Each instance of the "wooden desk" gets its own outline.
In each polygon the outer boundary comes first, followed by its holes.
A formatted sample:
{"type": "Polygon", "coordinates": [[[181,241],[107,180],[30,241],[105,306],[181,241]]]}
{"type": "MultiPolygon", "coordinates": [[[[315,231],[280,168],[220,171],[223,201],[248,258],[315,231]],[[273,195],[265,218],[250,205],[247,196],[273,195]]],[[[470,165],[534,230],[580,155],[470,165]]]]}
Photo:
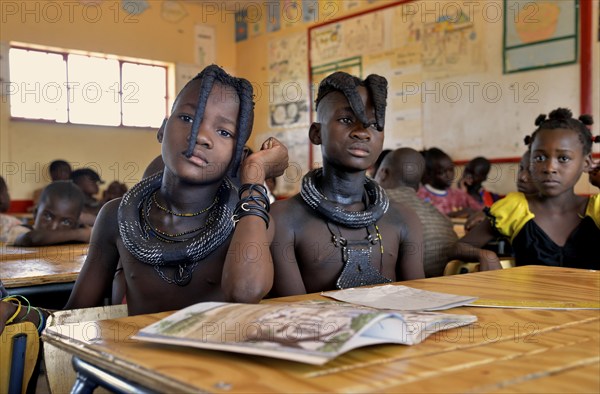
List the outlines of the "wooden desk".
{"type": "Polygon", "coordinates": [[[450,219],[453,224],[458,225],[463,225],[467,222],[467,218],[463,217],[451,217],[450,219]]]}
{"type": "Polygon", "coordinates": [[[86,256],[76,256],[73,260],[61,261],[56,261],[49,259],[44,259],[40,258],[20,260],[9,260],[0,262],[0,278],[7,289],[18,287],[36,286],[46,284],[75,282],[84,263],[86,256]]]}
{"type": "MultiPolygon", "coordinates": [[[[43,340],[71,353],[86,362],[144,387],[161,392],[380,392],[600,392],[600,310],[545,310],[463,307],[450,310],[451,313],[478,315],[479,321],[473,325],[436,333],[417,346],[382,345],[354,350],[322,366],[308,365],[270,358],[138,342],[129,338],[140,328],[155,322],[170,313],[151,314],[118,319],[50,327],[43,332],[43,340]]],[[[561,268],[529,266],[502,270],[409,281],[401,284],[422,289],[505,300],[598,301],[600,297],[600,272],[561,268]]],[[[316,295],[275,299],[269,302],[283,302],[324,298],[316,295]]]]}
{"type": "Polygon", "coordinates": [[[35,286],[47,284],[70,283],[75,281],[85,260],[89,244],[67,244],[54,246],[38,247],[19,247],[2,245],[0,251],[0,278],[6,288],[35,286]]]}
{"type": "Polygon", "coordinates": [[[464,224],[453,224],[453,229],[457,236],[460,238],[464,237],[466,234],[464,224]]]}

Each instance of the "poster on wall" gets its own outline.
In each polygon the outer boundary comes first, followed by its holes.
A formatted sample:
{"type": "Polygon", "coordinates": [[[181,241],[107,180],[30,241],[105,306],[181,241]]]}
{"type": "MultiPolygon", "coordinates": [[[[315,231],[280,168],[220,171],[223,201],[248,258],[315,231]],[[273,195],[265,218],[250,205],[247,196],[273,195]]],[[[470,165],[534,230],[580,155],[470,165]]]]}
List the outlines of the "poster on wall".
{"type": "Polygon", "coordinates": [[[521,71],[571,64],[577,62],[578,50],[578,0],[504,0],[504,33],[503,70],[505,74],[521,71]]]}
{"type": "Polygon", "coordinates": [[[215,27],[204,24],[195,24],[194,29],[194,54],[195,64],[203,68],[216,62],[215,45],[215,27]]]}
{"type": "Polygon", "coordinates": [[[307,126],[309,121],[308,102],[310,96],[306,75],[307,63],[307,46],[306,33],[297,33],[269,41],[268,57],[269,77],[269,109],[270,113],[269,124],[271,128],[307,126]]]}
{"type": "Polygon", "coordinates": [[[246,40],[248,37],[248,23],[247,10],[243,10],[235,13],[235,41],[238,42],[246,40]]]}
{"type": "Polygon", "coordinates": [[[471,74],[484,71],[485,65],[483,51],[483,29],[477,29],[475,21],[464,9],[457,14],[442,15],[434,22],[424,24],[422,39],[422,60],[425,79],[436,79],[471,74]]]}

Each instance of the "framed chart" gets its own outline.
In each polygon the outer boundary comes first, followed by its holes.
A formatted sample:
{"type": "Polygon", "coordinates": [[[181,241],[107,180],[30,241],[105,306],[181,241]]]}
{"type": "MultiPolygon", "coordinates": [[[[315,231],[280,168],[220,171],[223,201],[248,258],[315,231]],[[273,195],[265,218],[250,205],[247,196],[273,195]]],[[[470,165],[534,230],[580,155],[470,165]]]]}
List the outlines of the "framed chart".
{"type": "Polygon", "coordinates": [[[576,63],[578,55],[578,0],[504,0],[503,68],[504,74],[516,72],[576,63]]]}

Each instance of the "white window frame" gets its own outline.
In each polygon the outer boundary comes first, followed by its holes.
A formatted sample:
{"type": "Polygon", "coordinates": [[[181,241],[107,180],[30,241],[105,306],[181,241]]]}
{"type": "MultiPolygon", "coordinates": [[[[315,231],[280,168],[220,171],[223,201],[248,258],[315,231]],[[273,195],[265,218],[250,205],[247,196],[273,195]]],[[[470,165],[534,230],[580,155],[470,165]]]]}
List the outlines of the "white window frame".
{"type": "MultiPolygon", "coordinates": [[[[62,112],[62,105],[66,105],[66,119],[56,120],[60,117],[49,118],[38,113],[33,113],[17,116],[13,116],[13,100],[27,100],[27,94],[32,95],[36,98],[43,97],[43,94],[51,95],[42,89],[40,85],[26,84],[31,81],[14,81],[10,76],[10,82],[2,88],[3,94],[9,97],[11,102],[10,115],[10,120],[22,120],[71,125],[84,125],[112,127],[158,128],[162,120],[169,115],[169,105],[171,101],[173,77],[173,64],[143,59],[135,59],[106,54],[86,52],[45,47],[19,43],[11,43],[8,51],[15,49],[62,56],[64,61],[66,83],[64,83],[65,103],[58,103],[62,112]],[[110,59],[112,64],[117,61],[119,78],[118,85],[113,85],[103,91],[112,95],[119,105],[115,106],[118,111],[118,121],[111,124],[102,124],[92,121],[73,121],[71,114],[73,95],[78,94],[83,95],[83,85],[69,79],[69,55],[77,55],[100,59],[110,59]],[[150,66],[153,70],[164,68],[164,81],[165,85],[164,96],[160,100],[164,100],[164,111],[161,105],[154,105],[154,113],[161,111],[155,115],[156,119],[152,125],[130,124],[124,124],[123,120],[128,114],[123,112],[125,107],[129,104],[138,102],[134,94],[130,94],[132,90],[128,82],[123,83],[123,66],[130,64],[136,66],[150,66]],[[36,88],[42,90],[36,92],[36,88]]],[[[55,83],[48,90],[56,96],[55,90],[62,84],[55,83]]],[[[38,73],[44,69],[43,64],[37,64],[36,68],[38,73]]],[[[112,117],[116,119],[115,114],[111,113],[112,117]]],[[[11,59],[9,51],[9,67],[11,59]]]]}

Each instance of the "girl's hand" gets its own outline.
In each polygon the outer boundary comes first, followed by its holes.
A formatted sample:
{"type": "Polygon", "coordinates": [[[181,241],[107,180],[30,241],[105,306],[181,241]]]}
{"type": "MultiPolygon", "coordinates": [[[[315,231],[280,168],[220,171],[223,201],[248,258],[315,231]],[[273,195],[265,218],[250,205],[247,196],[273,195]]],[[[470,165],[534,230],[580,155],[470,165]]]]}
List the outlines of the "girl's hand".
{"type": "Polygon", "coordinates": [[[466,232],[468,232],[473,228],[486,219],[486,215],[483,211],[479,211],[469,216],[464,226],[466,232]]]}
{"type": "Polygon", "coordinates": [[[481,249],[479,253],[480,271],[482,271],[502,269],[502,266],[497,255],[493,252],[489,250],[485,250],[481,249]]]}
{"type": "Polygon", "coordinates": [[[263,184],[265,179],[277,177],[283,174],[288,165],[289,160],[287,147],[275,138],[271,137],[261,145],[261,150],[250,155],[243,161],[240,176],[242,184],[249,183],[254,183],[263,184]]]}

